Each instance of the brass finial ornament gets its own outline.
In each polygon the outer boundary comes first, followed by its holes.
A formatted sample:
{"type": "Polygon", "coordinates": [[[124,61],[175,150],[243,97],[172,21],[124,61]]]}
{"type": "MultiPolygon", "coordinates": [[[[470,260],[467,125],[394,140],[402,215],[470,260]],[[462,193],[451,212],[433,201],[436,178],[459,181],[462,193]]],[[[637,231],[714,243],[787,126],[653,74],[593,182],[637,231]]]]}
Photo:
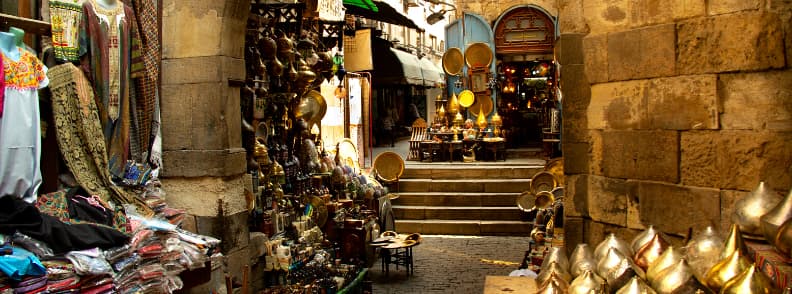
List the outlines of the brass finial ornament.
{"type": "Polygon", "coordinates": [[[644,281],[638,277],[632,277],[628,283],[617,291],[616,294],[657,294],[649,285],[647,285],[644,281]]]}
{"type": "Polygon", "coordinates": [[[706,289],[695,277],[692,272],[690,267],[685,259],[680,259],[676,264],[662,271],[659,275],[655,282],[652,283],[652,286],[657,293],[690,293],[694,292],[698,289],[706,289]]]}
{"type": "Polygon", "coordinates": [[[740,251],[733,251],[731,255],[714,265],[707,274],[704,281],[709,288],[715,291],[719,291],[726,283],[726,282],[735,277],[751,266],[752,262],[740,251]]]}
{"type": "Polygon", "coordinates": [[[568,288],[568,284],[562,279],[557,276],[558,275],[552,274],[545,283],[541,283],[538,293],[547,294],[563,294],[567,292],[568,288]]]}
{"type": "Polygon", "coordinates": [[[559,267],[568,273],[569,265],[569,261],[566,255],[564,248],[560,247],[552,247],[545,257],[542,263],[540,268],[541,268],[540,272],[545,270],[552,262],[558,263],[559,267]]]}
{"type": "Polygon", "coordinates": [[[448,109],[449,113],[455,116],[456,114],[460,113],[460,107],[458,99],[455,93],[453,93],[451,98],[448,102],[448,109]]]}
{"type": "Polygon", "coordinates": [[[625,285],[632,277],[637,276],[642,278],[646,275],[640,268],[636,266],[632,259],[620,253],[618,249],[611,247],[606,255],[598,264],[597,269],[597,273],[606,280],[608,285],[613,289],[619,289],[625,285]]]}
{"type": "Polygon", "coordinates": [[[792,218],[792,190],[791,190],[782,201],[774,208],[760,218],[762,231],[767,241],[774,245],[775,240],[779,229],[783,223],[792,218]]]}
{"type": "Polygon", "coordinates": [[[777,235],[774,242],[776,249],[784,254],[784,256],[789,256],[792,252],[792,220],[787,220],[779,229],[777,235]]]}
{"type": "Polygon", "coordinates": [[[570,284],[568,291],[569,294],[587,294],[592,291],[596,291],[604,281],[604,280],[592,271],[591,270],[587,270],[573,280],[570,284]]]}
{"type": "Polygon", "coordinates": [[[657,260],[650,264],[646,272],[646,278],[649,283],[653,283],[661,272],[667,268],[675,264],[684,257],[682,253],[677,249],[670,245],[657,260]]]}
{"type": "Polygon", "coordinates": [[[591,248],[588,244],[584,243],[579,243],[573,251],[570,257],[570,273],[573,277],[577,277],[583,273],[587,270],[596,271],[597,262],[594,258],[593,252],[591,248]]]}
{"type": "Polygon", "coordinates": [[[608,252],[609,248],[613,247],[618,249],[621,254],[628,256],[633,256],[633,251],[629,245],[623,240],[619,238],[613,233],[611,233],[601,242],[597,246],[594,252],[594,256],[597,261],[600,261],[608,252]]]}
{"type": "Polygon", "coordinates": [[[723,240],[720,238],[712,227],[709,226],[696,235],[687,245],[686,255],[690,261],[689,264],[692,269],[694,274],[698,279],[703,281],[709,269],[721,260],[720,255],[723,250],[724,246],[723,240]]]}
{"type": "Polygon", "coordinates": [[[650,241],[651,241],[654,235],[658,234],[658,232],[653,225],[649,225],[646,230],[642,232],[635,237],[633,239],[630,244],[633,251],[637,253],[640,249],[644,245],[650,241]]]}
{"type": "Polygon", "coordinates": [[[477,117],[477,122],[476,120],[477,126],[481,129],[482,133],[483,131],[487,126],[488,125],[486,117],[481,108],[479,109],[479,113],[477,117]]]}
{"type": "Polygon", "coordinates": [[[650,264],[659,259],[660,255],[671,245],[661,236],[663,235],[658,233],[654,235],[650,242],[646,243],[636,254],[634,259],[636,264],[644,270],[648,269],[650,264]]]}
{"type": "Polygon", "coordinates": [[[748,256],[748,251],[738,225],[734,224],[731,227],[729,235],[725,241],[723,250],[719,258],[724,259],[731,255],[735,251],[740,251],[744,256],[748,256]]]}
{"type": "Polygon", "coordinates": [[[544,267],[537,277],[536,280],[538,284],[542,285],[549,279],[554,275],[568,283],[572,278],[568,271],[560,266],[557,262],[554,261],[549,263],[546,267],[544,267]]]}
{"type": "Polygon", "coordinates": [[[762,180],[757,187],[744,198],[735,203],[735,211],[731,218],[732,222],[738,225],[744,234],[755,236],[762,236],[761,221],[761,217],[769,212],[783,200],[782,197],[767,187],[767,185],[762,180]]]}
{"type": "Polygon", "coordinates": [[[751,265],[741,273],[726,283],[719,293],[724,294],[736,294],[751,293],[774,294],[778,294],[782,292],[775,286],[772,281],[760,271],[757,271],[755,265],[751,265]]]}
{"type": "Polygon", "coordinates": [[[503,122],[501,117],[496,110],[494,114],[491,118],[491,124],[492,124],[494,128],[493,133],[495,137],[500,137],[501,133],[500,127],[502,126],[503,122]]]}

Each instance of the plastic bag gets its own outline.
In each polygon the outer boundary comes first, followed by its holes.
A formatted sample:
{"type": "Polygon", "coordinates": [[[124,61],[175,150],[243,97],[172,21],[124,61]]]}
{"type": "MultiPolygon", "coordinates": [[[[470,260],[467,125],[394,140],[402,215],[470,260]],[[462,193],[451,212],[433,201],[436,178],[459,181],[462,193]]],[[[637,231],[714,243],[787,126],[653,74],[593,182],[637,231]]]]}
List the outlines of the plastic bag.
{"type": "Polygon", "coordinates": [[[19,233],[15,233],[11,238],[12,242],[14,242],[14,245],[21,247],[31,252],[41,259],[47,259],[51,258],[55,255],[50,247],[45,243],[32,238],[26,235],[19,233]]]}
{"type": "Polygon", "coordinates": [[[111,266],[104,257],[98,247],[93,249],[80,251],[72,251],[66,254],[66,258],[72,262],[76,273],[80,275],[93,275],[112,274],[113,271],[111,266]]]}

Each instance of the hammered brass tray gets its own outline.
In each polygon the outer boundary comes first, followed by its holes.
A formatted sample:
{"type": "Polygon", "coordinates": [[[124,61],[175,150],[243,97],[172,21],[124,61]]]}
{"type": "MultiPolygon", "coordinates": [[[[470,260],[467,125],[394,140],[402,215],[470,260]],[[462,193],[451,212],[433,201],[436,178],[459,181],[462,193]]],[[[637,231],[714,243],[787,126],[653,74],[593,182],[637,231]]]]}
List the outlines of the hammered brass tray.
{"type": "Polygon", "coordinates": [[[478,117],[479,111],[480,110],[482,111],[485,117],[491,113],[493,109],[493,103],[492,98],[488,95],[477,95],[475,101],[471,107],[470,105],[469,111],[474,117],[478,117]]]}
{"type": "Polygon", "coordinates": [[[465,62],[469,68],[473,69],[478,68],[486,68],[490,66],[493,59],[493,55],[492,51],[490,47],[487,43],[473,43],[466,49],[465,54],[465,62]]]}
{"type": "Polygon", "coordinates": [[[375,159],[373,163],[372,169],[377,172],[378,177],[387,182],[393,182],[399,180],[404,171],[404,162],[399,154],[391,151],[387,151],[378,155],[375,159]]]}
{"type": "Polygon", "coordinates": [[[442,58],[442,62],[443,68],[445,73],[452,76],[457,76],[462,72],[464,59],[463,55],[460,49],[456,47],[451,48],[447,49],[442,58]]]}

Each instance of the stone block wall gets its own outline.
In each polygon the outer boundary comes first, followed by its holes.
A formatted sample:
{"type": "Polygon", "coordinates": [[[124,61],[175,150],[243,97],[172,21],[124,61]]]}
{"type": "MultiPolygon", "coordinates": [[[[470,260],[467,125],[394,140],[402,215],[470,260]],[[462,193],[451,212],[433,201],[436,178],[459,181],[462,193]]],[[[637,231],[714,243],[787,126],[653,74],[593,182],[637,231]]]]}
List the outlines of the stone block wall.
{"type": "MultiPolygon", "coordinates": [[[[247,220],[248,216],[245,189],[251,181],[245,174],[246,166],[245,152],[241,145],[240,88],[229,85],[229,80],[242,80],[245,76],[243,49],[246,22],[250,9],[250,1],[244,0],[217,1],[213,0],[163,0],[162,22],[163,46],[161,100],[163,147],[163,165],[162,182],[170,206],[186,210],[189,215],[183,225],[187,230],[220,238],[222,251],[225,256],[224,269],[237,280],[241,281],[243,266],[254,264],[257,259],[251,255],[247,220]]],[[[216,285],[218,281],[203,281],[203,285],[198,285],[183,292],[205,293],[216,285]]]]}
{"type": "Polygon", "coordinates": [[[726,231],[736,202],[762,181],[780,193],[787,193],[792,187],[792,56],[792,5],[789,1],[619,0],[558,0],[558,8],[561,36],[557,43],[563,94],[563,149],[567,187],[566,208],[566,229],[569,246],[581,242],[598,243],[608,231],[629,239],[650,224],[680,239],[691,228],[696,231],[710,225],[726,231]]]}

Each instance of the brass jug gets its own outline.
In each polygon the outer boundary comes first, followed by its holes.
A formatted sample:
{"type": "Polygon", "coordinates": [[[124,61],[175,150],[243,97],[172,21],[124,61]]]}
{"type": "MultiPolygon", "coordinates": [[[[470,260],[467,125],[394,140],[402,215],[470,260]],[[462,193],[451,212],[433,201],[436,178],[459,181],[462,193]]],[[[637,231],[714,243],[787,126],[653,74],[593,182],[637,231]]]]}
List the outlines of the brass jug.
{"type": "Polygon", "coordinates": [[[658,232],[653,225],[649,225],[646,230],[637,235],[631,242],[631,247],[633,251],[637,253],[640,249],[644,245],[650,241],[658,232]]]}
{"type": "Polygon", "coordinates": [[[587,270],[596,271],[596,267],[597,263],[594,257],[593,252],[591,248],[587,243],[581,243],[576,246],[570,257],[570,273],[573,277],[577,277],[583,273],[587,270]]]}
{"type": "Polygon", "coordinates": [[[634,259],[636,264],[644,270],[647,270],[650,264],[659,259],[660,255],[671,245],[662,237],[662,234],[655,234],[651,241],[645,244],[636,254],[634,259]]]}
{"type": "Polygon", "coordinates": [[[761,226],[763,234],[768,242],[774,245],[775,240],[779,229],[781,225],[792,217],[792,189],[779,204],[765,215],[761,217],[761,226]]]}
{"type": "Polygon", "coordinates": [[[703,290],[707,293],[706,287],[699,282],[692,273],[691,268],[685,259],[680,259],[677,263],[661,272],[652,286],[656,292],[661,294],[670,293],[693,293],[697,290],[703,290]]]}
{"type": "Polygon", "coordinates": [[[615,234],[611,233],[601,242],[597,246],[594,252],[594,256],[597,261],[600,261],[608,252],[611,247],[617,248],[620,253],[626,256],[633,256],[634,253],[629,245],[624,241],[616,236],[615,234]]]}
{"type": "Polygon", "coordinates": [[[667,268],[676,264],[679,260],[683,258],[683,254],[677,249],[670,245],[657,260],[650,264],[647,270],[646,275],[647,281],[652,284],[661,272],[667,268]]]}
{"type": "Polygon", "coordinates": [[[696,235],[687,245],[686,255],[690,261],[689,265],[692,269],[695,276],[700,280],[704,280],[706,274],[713,265],[720,261],[720,255],[723,250],[724,246],[723,240],[720,238],[712,227],[709,226],[696,235]]]}
{"type": "Polygon", "coordinates": [[[762,236],[761,223],[761,217],[770,211],[784,199],[775,192],[768,188],[764,182],[760,182],[757,187],[744,198],[735,203],[735,210],[731,220],[740,227],[741,231],[745,234],[755,236],[762,236]]]}
{"type": "Polygon", "coordinates": [[[706,285],[711,289],[718,292],[726,283],[728,281],[747,269],[752,264],[751,260],[744,256],[742,252],[738,251],[733,251],[731,255],[717,263],[707,274],[705,280],[706,285]]]}
{"type": "Polygon", "coordinates": [[[605,280],[590,270],[587,270],[573,280],[570,284],[568,291],[569,294],[588,294],[592,291],[596,291],[605,280]]]}
{"type": "Polygon", "coordinates": [[[254,151],[253,154],[256,161],[259,165],[269,165],[270,161],[268,153],[268,149],[265,143],[263,138],[257,136],[255,143],[254,151]]]}
{"type": "Polygon", "coordinates": [[[633,277],[628,283],[616,292],[616,294],[656,294],[656,292],[641,279],[638,277],[633,277]]]}
{"type": "Polygon", "coordinates": [[[780,294],[781,292],[779,289],[775,287],[774,283],[760,271],[757,271],[755,265],[751,265],[744,271],[726,283],[720,292],[722,294],[736,294],[751,293],[774,294],[780,294]]]}

